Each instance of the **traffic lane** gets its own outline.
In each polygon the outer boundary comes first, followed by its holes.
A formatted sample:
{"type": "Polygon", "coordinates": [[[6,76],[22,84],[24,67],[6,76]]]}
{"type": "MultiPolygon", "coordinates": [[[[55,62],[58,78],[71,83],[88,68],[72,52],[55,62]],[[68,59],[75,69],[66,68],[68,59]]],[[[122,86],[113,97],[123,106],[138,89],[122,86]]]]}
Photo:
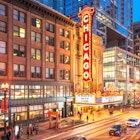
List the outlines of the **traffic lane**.
{"type": "MultiPolygon", "coordinates": [[[[52,140],[56,140],[61,138],[58,138],[58,136],[62,138],[60,139],[68,139],[66,138],[71,137],[75,135],[82,135],[84,134],[86,136],[94,133],[95,134],[102,131],[99,131],[102,129],[106,131],[106,127],[110,128],[112,126],[110,125],[114,123],[114,121],[116,121],[121,120],[117,117],[114,117],[114,118],[106,120],[104,120],[90,124],[82,126],[83,127],[79,127],[71,130],[66,131],[66,130],[60,134],[55,135],[47,138],[47,139],[52,140]]],[[[61,129],[60,130],[61,132],[61,129]]]]}
{"type": "Polygon", "coordinates": [[[75,128],[75,129],[64,132],[58,135],[47,138],[47,139],[54,140],[60,139],[60,137],[65,140],[75,135],[85,135],[88,139],[88,136],[91,136],[92,139],[95,135],[99,136],[97,135],[102,135],[103,133],[108,132],[110,127],[115,123],[113,122],[118,122],[118,119],[120,123],[120,118],[117,117],[115,118],[110,119],[97,122],[84,126],[77,128],[75,128]],[[59,135],[59,139],[58,137],[59,135]]]}
{"type": "Polygon", "coordinates": [[[88,134],[88,138],[87,136],[88,140],[140,140],[139,137],[140,133],[139,135],[140,131],[140,128],[127,128],[127,133],[122,132],[121,135],[122,136],[110,136],[109,134],[109,130],[106,132],[99,135],[97,134],[96,136],[94,135],[89,136],[88,134]]]}
{"type": "Polygon", "coordinates": [[[73,130],[75,131],[75,133],[80,134],[78,135],[83,134],[86,136],[90,138],[93,138],[95,136],[101,135],[105,133],[106,133],[108,134],[110,127],[116,123],[121,123],[121,122],[123,123],[127,121],[127,119],[131,116],[126,114],[123,116],[118,117],[118,116],[114,118],[107,119],[102,121],[97,122],[87,126],[83,126],[82,128],[76,129],[77,131],[73,130]],[[85,128],[88,127],[88,129],[85,128]],[[78,131],[78,133],[77,132],[78,131]]]}
{"type": "Polygon", "coordinates": [[[139,126],[135,128],[131,128],[131,129],[128,133],[128,137],[127,137],[124,139],[121,140],[140,140],[140,126],[139,126]]]}
{"type": "MultiPolygon", "coordinates": [[[[87,138],[89,134],[89,139],[92,134],[92,138],[96,137],[96,135],[101,135],[105,133],[109,133],[106,131],[109,131],[110,126],[117,122],[126,122],[126,121],[129,117],[133,116],[135,116],[131,114],[136,114],[136,117],[138,117],[138,113],[135,112],[137,111],[132,111],[132,112],[118,116],[113,116],[110,118],[100,121],[84,126],[78,127],[80,128],[75,128],[71,130],[65,131],[64,129],[61,133],[61,129],[60,128],[60,133],[56,135],[53,135],[53,139],[51,135],[51,137],[46,137],[46,140],[58,140],[56,139],[60,140],[60,139],[62,140],[63,139],[65,140],[71,136],[80,134],[81,136],[81,134],[87,136],[87,138]],[[105,132],[100,133],[98,132],[102,132],[101,131],[103,128],[105,132]],[[107,126],[105,127],[102,126],[107,126]]],[[[140,114],[139,115],[140,117],[140,114]]]]}
{"type": "MultiPolygon", "coordinates": [[[[114,136],[116,137],[109,136],[109,128],[108,131],[104,131],[106,130],[102,131],[101,129],[100,133],[97,133],[92,135],[88,135],[87,138],[90,140],[97,140],[95,139],[100,140],[98,139],[105,140],[140,140],[140,126],[135,127],[137,128],[129,127],[127,127],[127,133],[123,133],[122,132],[121,137],[118,137],[114,136]]],[[[132,117],[132,116],[131,114],[127,114],[129,115],[125,115],[121,117],[121,121],[124,122],[122,121],[126,122],[127,119],[131,117],[132,117]]],[[[133,118],[134,117],[138,117],[139,116],[139,112],[136,116],[133,115],[133,118]]]]}
{"type": "MultiPolygon", "coordinates": [[[[109,129],[114,123],[121,122],[126,122],[129,117],[131,117],[130,113],[129,115],[125,115],[118,118],[117,116],[117,119],[113,120],[112,119],[107,121],[108,120],[102,121],[97,123],[97,125],[93,124],[96,126],[92,126],[88,125],[88,131],[83,127],[79,129],[85,130],[86,131],[81,131],[81,133],[78,129],[78,133],[76,132],[78,135],[83,135],[87,137],[89,139],[93,140],[94,138],[98,139],[96,138],[101,139],[99,138],[104,139],[120,139],[120,136],[119,138],[115,137],[109,136],[109,129]],[[109,123],[106,123],[107,122],[109,123]]],[[[124,133],[123,132],[121,136],[122,138],[126,137],[126,134],[124,133]]],[[[129,134],[129,130],[133,129],[134,128],[129,129],[131,128],[128,128],[128,132],[129,134]]]]}

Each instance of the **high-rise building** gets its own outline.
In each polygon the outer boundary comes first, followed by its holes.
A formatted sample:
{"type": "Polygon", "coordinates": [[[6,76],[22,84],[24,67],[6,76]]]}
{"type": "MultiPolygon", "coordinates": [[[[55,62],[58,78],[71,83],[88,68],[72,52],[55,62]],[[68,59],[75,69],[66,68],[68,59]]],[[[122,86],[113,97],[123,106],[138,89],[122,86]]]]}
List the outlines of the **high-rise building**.
{"type": "Polygon", "coordinates": [[[65,13],[65,0],[36,0],[36,1],[44,4],[51,8],[56,10],[63,14],[65,13]]]}
{"type": "Polygon", "coordinates": [[[136,22],[134,23],[133,24],[134,38],[134,52],[136,55],[140,56],[140,22],[136,22]]]}
{"type": "Polygon", "coordinates": [[[133,38],[132,27],[132,23],[133,15],[132,17],[133,5],[132,0],[84,0],[68,0],[64,1],[62,0],[54,3],[54,0],[44,1],[46,0],[37,0],[37,1],[47,5],[48,6],[68,16],[77,21],[79,21],[78,14],[84,7],[86,5],[90,6],[95,8],[96,11],[94,16],[92,32],[97,35],[101,36],[103,38],[104,44],[106,48],[117,46],[130,52],[133,52],[133,38]],[[55,6],[57,2],[58,6],[55,6]]]}

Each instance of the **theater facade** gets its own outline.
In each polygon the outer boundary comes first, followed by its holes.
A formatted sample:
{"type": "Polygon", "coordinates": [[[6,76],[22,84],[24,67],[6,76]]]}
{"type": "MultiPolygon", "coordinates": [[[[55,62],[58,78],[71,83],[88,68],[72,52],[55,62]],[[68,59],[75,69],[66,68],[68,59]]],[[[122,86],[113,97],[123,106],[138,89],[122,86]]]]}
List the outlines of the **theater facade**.
{"type": "Polygon", "coordinates": [[[104,87],[103,76],[103,53],[105,49],[103,45],[103,40],[98,36],[94,34],[92,34],[92,23],[94,19],[95,10],[93,7],[89,7],[85,6],[85,8],[78,14],[81,21],[79,25],[79,30],[78,28],[80,41],[79,45],[81,49],[77,50],[77,55],[75,64],[75,68],[77,73],[74,80],[75,85],[75,89],[74,96],[75,94],[74,103],[74,115],[78,112],[86,113],[89,112],[107,108],[111,106],[118,106],[123,103],[123,92],[121,92],[112,84],[108,84],[107,87],[104,87]]]}

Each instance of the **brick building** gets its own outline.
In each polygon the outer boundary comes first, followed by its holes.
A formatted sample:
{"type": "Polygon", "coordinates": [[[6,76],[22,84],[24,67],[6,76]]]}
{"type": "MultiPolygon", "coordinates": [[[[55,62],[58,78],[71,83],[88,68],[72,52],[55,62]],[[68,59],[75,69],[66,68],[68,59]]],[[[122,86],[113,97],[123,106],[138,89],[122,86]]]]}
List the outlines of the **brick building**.
{"type": "MultiPolygon", "coordinates": [[[[17,0],[5,1],[1,0],[0,3],[0,84],[6,82],[10,85],[7,94],[9,105],[8,110],[7,117],[9,117],[8,121],[10,124],[14,122],[23,121],[37,118],[41,120],[46,119],[46,114],[48,110],[53,110],[59,112],[60,117],[66,117],[69,112],[73,112],[73,108],[72,104],[73,100],[73,71],[73,47],[72,42],[74,42],[75,22],[71,20],[67,17],[47,7],[32,0],[17,0]]],[[[3,127],[3,114],[1,109],[0,122],[0,127],[3,127]]],[[[0,90],[0,101],[4,96],[2,90],[0,90]]]]}

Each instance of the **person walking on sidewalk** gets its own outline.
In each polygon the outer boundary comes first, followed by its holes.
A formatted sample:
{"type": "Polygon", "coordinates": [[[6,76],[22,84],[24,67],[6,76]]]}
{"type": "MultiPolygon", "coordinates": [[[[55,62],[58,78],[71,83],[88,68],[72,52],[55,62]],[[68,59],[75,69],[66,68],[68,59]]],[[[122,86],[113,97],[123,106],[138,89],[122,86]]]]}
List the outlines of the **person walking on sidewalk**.
{"type": "Polygon", "coordinates": [[[7,140],[11,140],[11,136],[12,132],[11,134],[11,128],[9,128],[7,134],[6,133],[7,139],[7,140]]]}
{"type": "Polygon", "coordinates": [[[27,126],[27,130],[26,131],[27,135],[27,139],[29,139],[30,135],[30,128],[31,127],[27,126]]]}
{"type": "Polygon", "coordinates": [[[87,123],[89,118],[87,114],[87,116],[87,123]]]}
{"type": "Polygon", "coordinates": [[[35,124],[35,131],[37,135],[38,133],[38,124],[35,124]]]}
{"type": "Polygon", "coordinates": [[[93,118],[93,122],[94,120],[94,112],[92,112],[93,118]]]}

